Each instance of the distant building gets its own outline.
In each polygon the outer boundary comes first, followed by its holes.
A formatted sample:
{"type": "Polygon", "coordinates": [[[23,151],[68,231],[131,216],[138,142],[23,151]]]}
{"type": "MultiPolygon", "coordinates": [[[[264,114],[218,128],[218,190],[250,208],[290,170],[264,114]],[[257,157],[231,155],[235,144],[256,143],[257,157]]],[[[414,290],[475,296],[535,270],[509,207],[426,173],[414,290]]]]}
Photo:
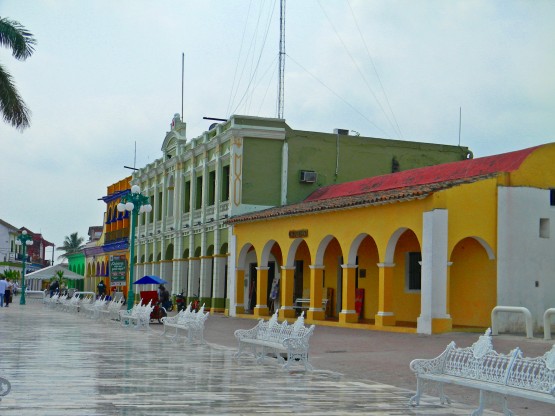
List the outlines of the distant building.
{"type": "Polygon", "coordinates": [[[23,255],[22,247],[16,244],[17,237],[24,229],[32,238],[33,244],[26,247],[26,271],[29,273],[51,265],[51,261],[46,258],[46,247],[54,247],[54,244],[44,239],[41,233],[34,233],[25,227],[17,228],[10,224],[0,219],[0,264],[0,271],[6,269],[20,269],[22,266],[23,255]]]}
{"type": "Polygon", "coordinates": [[[197,138],[187,140],[185,123],[176,114],[161,146],[162,157],[135,172],[132,179],[150,199],[154,211],[148,214],[140,214],[136,234],[136,277],[148,274],[158,275],[167,280],[173,293],[184,291],[188,297],[198,296],[212,311],[223,311],[230,308],[229,291],[235,291],[235,263],[228,264],[229,257],[233,258],[234,237],[225,222],[227,218],[246,213],[299,202],[320,187],[372,176],[470,158],[471,152],[464,147],[373,138],[349,135],[349,130],[339,129],[329,133],[294,130],[280,119],[234,115],[227,121],[216,124],[197,138]]]}
{"type": "MultiPolygon", "coordinates": [[[[520,306],[530,309],[536,331],[542,328],[544,312],[555,305],[555,231],[555,142],[510,153],[414,169],[320,188],[299,203],[267,209],[230,218],[236,255],[232,260],[235,285],[231,295],[232,307],[238,314],[249,313],[256,317],[267,316],[273,307],[282,318],[293,317],[302,309],[307,310],[307,321],[324,325],[333,320],[341,325],[391,331],[416,332],[426,334],[448,331],[454,328],[486,328],[491,326],[491,311],[496,306],[520,306]]],[[[500,314],[500,331],[524,331],[522,315],[500,314]]]]}
{"type": "Polygon", "coordinates": [[[119,212],[117,206],[123,196],[129,193],[131,177],[129,176],[107,187],[107,194],[101,198],[106,204],[106,210],[104,214],[104,226],[95,229],[99,237],[94,247],[87,247],[87,290],[96,291],[97,284],[102,280],[106,286],[108,295],[120,291],[125,297],[127,293],[126,277],[128,273],[129,261],[129,211],[119,212]]]}
{"type": "Polygon", "coordinates": [[[3,263],[11,262],[16,260],[16,238],[19,233],[19,229],[16,227],[0,219],[0,261],[3,263]]]}

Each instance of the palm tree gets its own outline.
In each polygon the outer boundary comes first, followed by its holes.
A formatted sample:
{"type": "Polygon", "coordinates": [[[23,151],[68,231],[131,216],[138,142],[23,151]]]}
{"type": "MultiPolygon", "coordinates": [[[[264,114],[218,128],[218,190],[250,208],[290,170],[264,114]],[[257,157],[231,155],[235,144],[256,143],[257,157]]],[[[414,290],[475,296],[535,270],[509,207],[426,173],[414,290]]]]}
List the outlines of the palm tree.
{"type": "Polygon", "coordinates": [[[83,237],[79,237],[77,232],[65,237],[64,241],[62,246],[58,247],[57,250],[65,251],[65,253],[60,255],[58,259],[62,258],[66,258],[70,255],[79,252],[82,248],[83,243],[84,239],[83,237]]]}
{"type": "MultiPolygon", "coordinates": [[[[22,130],[30,125],[30,112],[26,105],[21,98],[16,88],[11,75],[0,64],[0,111],[5,121],[18,129],[22,130]]],[[[12,55],[17,59],[23,61],[32,55],[36,41],[31,33],[24,28],[19,22],[0,17],[0,45],[5,46],[12,49],[12,55]]]]}

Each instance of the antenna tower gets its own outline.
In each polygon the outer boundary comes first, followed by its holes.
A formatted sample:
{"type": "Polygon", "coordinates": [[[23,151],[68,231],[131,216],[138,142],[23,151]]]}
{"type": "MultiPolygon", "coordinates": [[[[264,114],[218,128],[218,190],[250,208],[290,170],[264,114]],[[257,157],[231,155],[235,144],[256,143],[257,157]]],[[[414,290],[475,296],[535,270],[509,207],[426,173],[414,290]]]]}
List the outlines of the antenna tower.
{"type": "Polygon", "coordinates": [[[283,118],[284,108],[284,77],[285,55],[285,0],[280,0],[280,30],[279,53],[279,78],[278,95],[277,116],[280,120],[283,118]]]}

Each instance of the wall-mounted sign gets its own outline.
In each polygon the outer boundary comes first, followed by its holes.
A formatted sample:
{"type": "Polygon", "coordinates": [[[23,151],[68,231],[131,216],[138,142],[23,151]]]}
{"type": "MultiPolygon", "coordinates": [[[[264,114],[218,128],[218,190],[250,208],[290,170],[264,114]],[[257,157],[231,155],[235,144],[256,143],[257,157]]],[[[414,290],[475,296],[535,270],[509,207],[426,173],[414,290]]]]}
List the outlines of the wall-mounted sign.
{"type": "Polygon", "coordinates": [[[126,282],[127,268],[127,261],[125,255],[120,256],[110,256],[110,260],[109,264],[110,272],[111,286],[124,286],[126,282]]]}
{"type": "Polygon", "coordinates": [[[289,238],[304,238],[308,237],[308,231],[307,229],[304,229],[300,230],[290,230],[289,233],[289,238]]]}

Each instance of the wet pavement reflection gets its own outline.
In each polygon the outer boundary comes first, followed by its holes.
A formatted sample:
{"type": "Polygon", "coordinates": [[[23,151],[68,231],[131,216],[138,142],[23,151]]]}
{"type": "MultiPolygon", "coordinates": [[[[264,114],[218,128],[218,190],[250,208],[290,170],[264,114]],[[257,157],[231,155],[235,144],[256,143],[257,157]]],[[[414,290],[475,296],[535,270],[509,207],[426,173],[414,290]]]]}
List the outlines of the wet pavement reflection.
{"type": "MultiPolygon", "coordinates": [[[[350,380],[343,375],[317,368],[312,372],[305,372],[300,366],[298,371],[286,372],[270,360],[264,365],[258,365],[251,359],[242,359],[239,364],[233,357],[234,349],[216,344],[189,345],[182,341],[175,343],[162,336],[162,325],[151,325],[151,331],[124,329],[115,322],[91,320],[79,314],[73,314],[48,308],[37,302],[23,306],[16,304],[0,310],[0,375],[11,381],[12,391],[0,401],[1,416],[48,415],[248,415],[261,414],[354,415],[469,415],[471,407],[455,404],[447,408],[437,404],[437,399],[426,398],[418,408],[408,407],[408,399],[414,392],[369,381],[350,380]]],[[[205,325],[210,326],[210,317],[205,325]]]]}

